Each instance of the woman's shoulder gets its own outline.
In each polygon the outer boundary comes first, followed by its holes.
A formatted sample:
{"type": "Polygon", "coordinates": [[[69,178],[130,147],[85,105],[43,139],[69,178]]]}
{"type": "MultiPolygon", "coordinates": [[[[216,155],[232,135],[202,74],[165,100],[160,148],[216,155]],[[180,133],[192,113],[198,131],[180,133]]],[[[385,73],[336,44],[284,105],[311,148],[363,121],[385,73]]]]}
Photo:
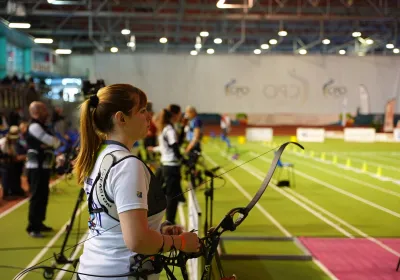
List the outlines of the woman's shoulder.
{"type": "Polygon", "coordinates": [[[109,145],[99,154],[97,167],[99,167],[95,169],[100,169],[101,165],[104,161],[104,159],[108,154],[113,156],[112,160],[112,164],[111,168],[120,172],[136,170],[145,169],[146,167],[144,163],[140,159],[135,156],[129,151],[125,149],[121,149],[120,147],[111,147],[114,145],[109,145]]]}
{"type": "Polygon", "coordinates": [[[172,124],[168,124],[164,127],[163,132],[166,132],[171,130],[175,131],[175,129],[172,124]]]}
{"type": "Polygon", "coordinates": [[[119,173],[121,174],[123,173],[127,175],[129,176],[127,177],[133,177],[144,174],[149,180],[150,178],[150,174],[147,167],[145,163],[131,153],[125,150],[122,154],[118,151],[117,151],[113,153],[117,157],[114,159],[114,163],[112,167],[113,170],[115,175],[119,173]]]}

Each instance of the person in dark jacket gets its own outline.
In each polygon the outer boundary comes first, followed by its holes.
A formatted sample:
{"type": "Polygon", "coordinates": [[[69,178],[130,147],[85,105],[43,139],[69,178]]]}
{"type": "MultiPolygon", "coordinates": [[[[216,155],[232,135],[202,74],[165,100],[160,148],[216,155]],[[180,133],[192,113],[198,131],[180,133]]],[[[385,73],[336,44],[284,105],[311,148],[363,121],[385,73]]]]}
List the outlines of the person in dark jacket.
{"type": "Polygon", "coordinates": [[[27,159],[26,166],[28,178],[28,182],[30,186],[31,196],[29,208],[29,222],[26,229],[31,237],[43,237],[41,232],[52,231],[52,228],[44,225],[49,194],[49,184],[52,167],[54,159],[54,150],[60,146],[60,140],[52,134],[51,130],[45,125],[49,115],[46,105],[43,102],[35,101],[30,104],[29,109],[31,120],[26,134],[27,152],[27,159]]]}

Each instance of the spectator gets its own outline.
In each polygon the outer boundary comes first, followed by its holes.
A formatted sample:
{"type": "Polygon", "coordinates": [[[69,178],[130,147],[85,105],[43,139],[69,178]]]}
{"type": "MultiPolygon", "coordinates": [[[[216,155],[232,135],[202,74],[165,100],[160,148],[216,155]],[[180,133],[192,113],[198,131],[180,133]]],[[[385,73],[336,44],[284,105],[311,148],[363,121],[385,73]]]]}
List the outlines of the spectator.
{"type": "Polygon", "coordinates": [[[46,105],[38,101],[30,103],[29,112],[32,119],[27,131],[26,138],[28,151],[26,167],[28,171],[28,180],[32,196],[30,200],[29,211],[29,223],[26,229],[31,237],[43,237],[42,232],[52,231],[52,228],[42,224],[45,219],[49,193],[49,185],[50,177],[54,155],[53,151],[60,146],[60,141],[55,137],[52,134],[45,124],[49,115],[46,105]]]}
{"type": "Polygon", "coordinates": [[[9,113],[8,118],[8,124],[11,126],[18,126],[23,119],[24,117],[23,111],[21,107],[20,107],[15,110],[15,111],[13,110],[9,113]]]}
{"type": "Polygon", "coordinates": [[[3,199],[8,200],[13,199],[17,197],[24,197],[25,193],[21,187],[21,180],[22,170],[20,167],[26,159],[26,154],[18,153],[22,150],[18,148],[19,130],[18,126],[11,126],[9,131],[6,136],[0,139],[1,165],[1,175],[3,190],[3,199]]]}

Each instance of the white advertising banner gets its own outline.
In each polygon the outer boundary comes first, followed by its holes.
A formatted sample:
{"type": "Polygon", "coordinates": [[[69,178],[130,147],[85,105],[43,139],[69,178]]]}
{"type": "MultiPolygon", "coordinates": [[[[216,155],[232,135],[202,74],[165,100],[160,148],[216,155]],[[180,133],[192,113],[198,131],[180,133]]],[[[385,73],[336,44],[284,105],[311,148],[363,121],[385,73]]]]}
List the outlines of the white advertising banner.
{"type": "Polygon", "coordinates": [[[393,132],[394,141],[396,142],[400,142],[400,128],[395,128],[393,132]]]}
{"type": "Polygon", "coordinates": [[[249,141],[268,141],[268,142],[272,141],[273,137],[273,129],[271,128],[246,128],[246,140],[249,141]]]}
{"type": "Polygon", "coordinates": [[[98,79],[103,79],[107,85],[118,83],[130,83],[142,89],[153,103],[156,112],[172,103],[178,103],[183,109],[188,105],[195,106],[198,112],[264,114],[286,113],[297,114],[335,114],[339,116],[342,112],[343,100],[347,97],[346,113],[354,114],[360,106],[362,112],[383,113],[386,101],[393,92],[393,86],[396,81],[397,73],[393,69],[400,69],[400,57],[367,56],[360,59],[344,56],[322,56],[318,55],[296,56],[274,55],[263,56],[219,54],[191,56],[190,54],[154,54],[96,53],[92,55],[70,55],[68,65],[70,76],[89,76],[94,83],[98,79]]]}
{"type": "Polygon", "coordinates": [[[377,131],[373,128],[345,128],[344,131],[344,138],[345,142],[375,142],[376,132],[377,131]]]}
{"type": "Polygon", "coordinates": [[[300,142],[324,142],[325,140],[325,129],[321,128],[298,128],[296,133],[297,139],[300,142]]]}

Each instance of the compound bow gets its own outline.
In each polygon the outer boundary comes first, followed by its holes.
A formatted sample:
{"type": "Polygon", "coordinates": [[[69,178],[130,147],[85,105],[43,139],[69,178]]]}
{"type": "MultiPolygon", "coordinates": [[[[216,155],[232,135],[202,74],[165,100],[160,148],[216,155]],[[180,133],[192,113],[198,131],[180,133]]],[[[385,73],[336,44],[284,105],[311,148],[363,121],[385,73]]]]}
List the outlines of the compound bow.
{"type": "Polygon", "coordinates": [[[139,254],[134,256],[134,263],[130,268],[130,272],[114,275],[96,275],[88,274],[46,266],[36,266],[28,268],[20,273],[15,279],[34,269],[44,269],[50,280],[55,270],[62,270],[68,272],[89,276],[107,278],[132,277],[135,279],[147,279],[149,275],[160,273],[164,269],[171,280],[177,280],[169,266],[180,267],[182,274],[184,280],[189,279],[186,269],[186,264],[189,259],[203,257],[205,260],[201,280],[211,280],[211,264],[218,247],[221,235],[226,231],[235,231],[238,226],[243,222],[257,202],[259,201],[271,180],[280,158],[287,145],[292,143],[303,149],[305,148],[297,142],[286,142],[280,146],[275,155],[267,174],[262,183],[259,189],[247,206],[234,208],[228,212],[218,225],[208,231],[205,237],[199,239],[201,244],[199,252],[195,253],[187,253],[180,251],[174,256],[166,256],[162,254],[150,255],[139,254]]]}

